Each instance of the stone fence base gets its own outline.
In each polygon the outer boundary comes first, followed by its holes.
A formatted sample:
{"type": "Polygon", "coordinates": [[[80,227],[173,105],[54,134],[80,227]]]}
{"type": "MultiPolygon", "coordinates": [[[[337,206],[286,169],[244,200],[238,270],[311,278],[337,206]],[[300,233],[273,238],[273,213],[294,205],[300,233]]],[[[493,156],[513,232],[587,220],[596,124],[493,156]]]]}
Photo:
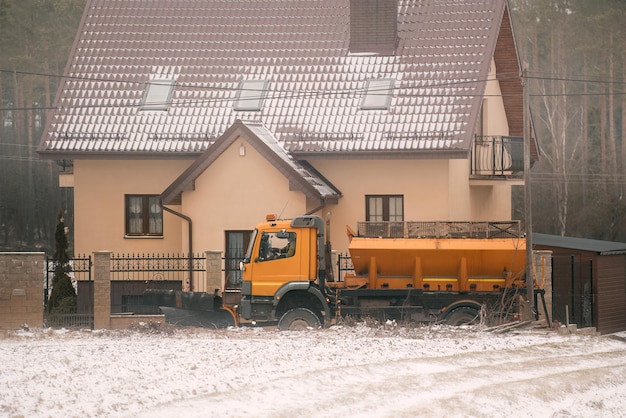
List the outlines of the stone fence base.
{"type": "Polygon", "coordinates": [[[0,253],[0,329],[16,329],[24,326],[35,327],[43,327],[43,280],[45,268],[45,253],[0,253]]]}

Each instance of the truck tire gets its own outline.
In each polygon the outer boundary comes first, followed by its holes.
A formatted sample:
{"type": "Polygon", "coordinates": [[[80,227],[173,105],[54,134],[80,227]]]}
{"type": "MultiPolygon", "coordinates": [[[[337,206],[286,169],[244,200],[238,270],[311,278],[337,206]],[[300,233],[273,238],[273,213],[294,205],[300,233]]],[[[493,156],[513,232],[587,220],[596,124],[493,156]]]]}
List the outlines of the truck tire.
{"type": "Polygon", "coordinates": [[[448,325],[455,326],[475,324],[479,323],[479,312],[472,308],[468,307],[461,307],[454,310],[446,316],[444,322],[448,325]]]}
{"type": "Polygon", "coordinates": [[[295,331],[313,329],[317,329],[321,327],[321,324],[318,316],[310,310],[306,308],[294,308],[283,314],[278,323],[278,329],[282,331],[290,330],[295,331]]]}

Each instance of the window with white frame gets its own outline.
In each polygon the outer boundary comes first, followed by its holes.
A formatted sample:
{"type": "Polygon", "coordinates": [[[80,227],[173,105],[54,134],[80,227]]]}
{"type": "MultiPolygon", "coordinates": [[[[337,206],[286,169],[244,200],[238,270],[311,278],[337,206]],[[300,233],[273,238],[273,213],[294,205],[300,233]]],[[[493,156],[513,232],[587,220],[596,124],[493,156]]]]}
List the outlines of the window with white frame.
{"type": "Polygon", "coordinates": [[[126,219],[125,234],[128,236],[163,236],[163,210],[159,195],[125,195],[125,209],[126,219]]]}
{"type": "Polygon", "coordinates": [[[361,105],[361,109],[366,110],[374,110],[378,109],[385,110],[389,108],[393,91],[394,81],[393,79],[373,79],[368,81],[365,92],[362,99],[361,105]]]}
{"type": "Polygon", "coordinates": [[[157,79],[153,80],[150,80],[146,87],[146,88],[141,105],[141,110],[151,110],[164,111],[168,109],[171,104],[175,81],[172,79],[157,79]]]}
{"type": "Polygon", "coordinates": [[[239,111],[257,111],[261,110],[266,93],[267,80],[244,80],[239,85],[238,96],[234,106],[234,110],[239,111]]]}

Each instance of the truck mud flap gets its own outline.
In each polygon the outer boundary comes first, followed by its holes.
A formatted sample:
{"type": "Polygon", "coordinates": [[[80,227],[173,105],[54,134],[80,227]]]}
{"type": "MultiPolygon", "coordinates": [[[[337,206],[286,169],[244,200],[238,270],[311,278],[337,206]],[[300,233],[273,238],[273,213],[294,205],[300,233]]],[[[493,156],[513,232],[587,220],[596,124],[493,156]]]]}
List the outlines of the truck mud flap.
{"type": "Polygon", "coordinates": [[[166,319],[166,323],[174,325],[183,326],[199,327],[221,329],[231,327],[237,325],[236,317],[229,309],[219,308],[211,311],[201,310],[193,310],[164,306],[159,306],[166,319]]]}

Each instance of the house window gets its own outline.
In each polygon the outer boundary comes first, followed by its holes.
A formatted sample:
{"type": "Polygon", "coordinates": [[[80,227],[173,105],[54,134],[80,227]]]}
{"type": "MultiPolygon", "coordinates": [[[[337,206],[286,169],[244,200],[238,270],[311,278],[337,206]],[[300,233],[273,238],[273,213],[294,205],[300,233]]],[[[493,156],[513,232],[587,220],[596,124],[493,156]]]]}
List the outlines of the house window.
{"type": "Polygon", "coordinates": [[[245,80],[240,83],[238,95],[234,108],[237,111],[257,111],[261,110],[266,91],[267,82],[264,80],[245,80]]]}
{"type": "Polygon", "coordinates": [[[382,222],[386,221],[393,222],[403,222],[404,218],[403,209],[403,195],[366,195],[366,221],[373,222],[382,222]]]}
{"type": "Polygon", "coordinates": [[[159,195],[125,195],[125,201],[126,223],[126,236],[163,236],[163,210],[159,195]]]}
{"type": "Polygon", "coordinates": [[[163,111],[168,109],[170,105],[175,84],[175,80],[167,79],[160,79],[156,80],[151,80],[147,85],[141,105],[141,110],[154,110],[163,111]]]}
{"type": "Polygon", "coordinates": [[[393,90],[393,79],[378,79],[374,80],[369,80],[361,103],[361,109],[367,110],[374,109],[381,109],[385,110],[389,108],[390,103],[393,90]]]}

